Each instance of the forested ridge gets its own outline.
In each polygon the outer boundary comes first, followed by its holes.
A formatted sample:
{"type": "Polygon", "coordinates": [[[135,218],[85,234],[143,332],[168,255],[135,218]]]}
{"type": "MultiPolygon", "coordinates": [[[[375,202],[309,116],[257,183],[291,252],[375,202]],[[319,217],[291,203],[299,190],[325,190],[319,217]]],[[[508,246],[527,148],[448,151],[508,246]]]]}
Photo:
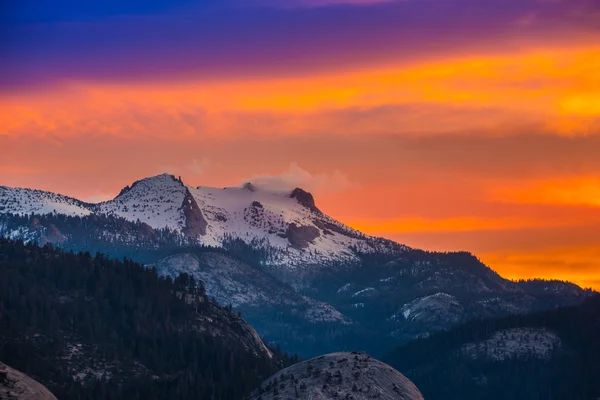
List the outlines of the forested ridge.
{"type": "Polygon", "coordinates": [[[417,340],[394,351],[383,360],[401,371],[418,386],[427,400],[446,399],[468,400],[472,399],[575,400],[598,399],[600,395],[600,306],[600,295],[588,299],[582,305],[525,315],[471,322],[446,332],[435,334],[428,338],[417,340]],[[543,340],[538,332],[544,332],[557,338],[557,345],[545,355],[533,350],[543,340]],[[463,349],[471,343],[480,344],[480,348],[492,357],[474,356],[463,349]],[[507,357],[493,357],[522,345],[522,351],[507,357]],[[490,342],[489,338],[499,333],[502,339],[490,342]],[[518,337],[518,332],[525,332],[522,336],[518,337]]]}
{"type": "Polygon", "coordinates": [[[207,298],[202,284],[184,273],[175,279],[159,277],[156,271],[129,260],[108,259],[101,254],[76,253],[0,238],[0,360],[30,375],[48,387],[60,399],[107,399],[111,398],[156,399],[238,399],[259,385],[261,381],[291,360],[278,353],[272,356],[249,325],[227,307],[221,307],[207,298]]]}

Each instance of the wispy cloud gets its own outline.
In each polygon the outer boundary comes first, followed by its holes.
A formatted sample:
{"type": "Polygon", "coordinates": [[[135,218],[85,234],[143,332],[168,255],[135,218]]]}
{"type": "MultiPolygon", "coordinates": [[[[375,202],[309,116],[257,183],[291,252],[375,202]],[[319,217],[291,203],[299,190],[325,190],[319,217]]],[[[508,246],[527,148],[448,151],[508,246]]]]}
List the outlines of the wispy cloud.
{"type": "Polygon", "coordinates": [[[203,157],[199,159],[193,159],[191,163],[187,166],[187,169],[191,172],[196,175],[200,175],[205,174],[207,170],[211,167],[212,163],[211,162],[208,158],[204,157],[203,157]]]}
{"type": "Polygon", "coordinates": [[[301,188],[310,192],[322,193],[339,191],[358,186],[352,182],[343,172],[336,170],[330,173],[322,173],[312,174],[295,163],[291,163],[288,169],[279,174],[267,175],[255,175],[245,180],[242,183],[250,182],[257,187],[261,189],[278,192],[284,192],[293,190],[295,188],[301,188]]]}

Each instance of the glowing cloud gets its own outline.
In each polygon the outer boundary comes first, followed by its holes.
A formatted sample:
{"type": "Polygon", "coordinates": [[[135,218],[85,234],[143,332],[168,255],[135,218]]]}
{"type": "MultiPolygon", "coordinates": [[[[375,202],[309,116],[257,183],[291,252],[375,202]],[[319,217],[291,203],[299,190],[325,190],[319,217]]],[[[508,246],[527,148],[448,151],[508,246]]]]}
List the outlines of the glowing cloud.
{"type": "Polygon", "coordinates": [[[474,131],[496,135],[531,130],[543,133],[571,134],[588,134],[598,132],[599,118],[594,101],[584,101],[592,90],[600,92],[595,65],[600,62],[600,47],[536,50],[516,55],[483,56],[433,63],[352,71],[306,77],[224,81],[189,82],[185,84],[71,84],[52,92],[0,96],[0,104],[5,111],[0,118],[0,133],[9,135],[32,134],[72,135],[77,134],[135,135],[139,134],[172,137],[258,135],[303,135],[308,133],[353,134],[385,133],[422,134],[474,131]]]}
{"type": "Polygon", "coordinates": [[[569,179],[553,179],[541,181],[520,183],[520,184],[495,189],[490,197],[500,200],[504,200],[519,203],[548,204],[585,205],[600,207],[600,179],[596,177],[576,177],[569,179]]]}
{"type": "Polygon", "coordinates": [[[285,192],[290,191],[296,188],[301,188],[310,192],[314,192],[319,193],[341,191],[349,188],[356,187],[356,184],[352,183],[347,176],[338,170],[333,171],[331,174],[327,173],[312,174],[298,166],[296,163],[291,163],[288,170],[276,175],[257,175],[243,181],[243,183],[250,182],[258,188],[276,192],[285,192]]]}

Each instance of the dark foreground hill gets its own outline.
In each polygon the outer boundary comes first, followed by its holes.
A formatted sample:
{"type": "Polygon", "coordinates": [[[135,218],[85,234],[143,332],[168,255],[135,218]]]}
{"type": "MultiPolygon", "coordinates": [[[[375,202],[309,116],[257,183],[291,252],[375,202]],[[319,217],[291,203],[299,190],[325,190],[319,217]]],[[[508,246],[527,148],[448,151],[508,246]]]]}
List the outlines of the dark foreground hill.
{"type": "Polygon", "coordinates": [[[0,399],[7,400],[56,400],[56,397],[41,384],[22,373],[0,362],[0,399]]]}
{"type": "Polygon", "coordinates": [[[425,398],[432,400],[508,399],[515,400],[543,399],[548,400],[583,400],[600,398],[600,296],[589,299],[580,306],[564,308],[540,313],[467,323],[455,329],[413,342],[396,350],[383,360],[401,371],[421,388],[425,398]]]}
{"type": "Polygon", "coordinates": [[[405,400],[423,400],[423,397],[415,385],[398,371],[364,353],[356,352],[343,352],[324,355],[304,362],[293,365],[279,372],[267,380],[250,396],[249,400],[302,399],[319,399],[323,400],[344,399],[362,400],[371,399],[390,400],[394,399],[405,400]]]}
{"type": "Polygon", "coordinates": [[[229,309],[221,307],[207,298],[202,284],[184,274],[175,279],[159,277],[156,271],[130,261],[108,260],[101,255],[77,254],[56,249],[0,239],[0,360],[38,380],[61,399],[154,399],[239,399],[255,388],[267,377],[283,366],[281,359],[267,348],[251,326],[229,309]]]}

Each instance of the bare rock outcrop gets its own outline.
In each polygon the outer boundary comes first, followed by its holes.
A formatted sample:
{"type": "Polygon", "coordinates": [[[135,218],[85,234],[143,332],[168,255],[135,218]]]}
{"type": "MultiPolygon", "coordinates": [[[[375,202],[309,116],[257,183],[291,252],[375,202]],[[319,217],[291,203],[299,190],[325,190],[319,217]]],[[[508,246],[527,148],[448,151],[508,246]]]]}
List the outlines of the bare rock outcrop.
{"type": "Polygon", "coordinates": [[[288,228],[286,233],[288,240],[292,246],[296,248],[301,249],[308,247],[309,243],[313,240],[320,236],[320,230],[313,226],[299,226],[293,223],[288,225],[288,228]]]}
{"type": "Polygon", "coordinates": [[[202,213],[202,212],[196,201],[190,192],[186,188],[186,193],[183,202],[182,207],[185,219],[185,226],[183,229],[183,233],[188,237],[193,237],[204,236],[206,233],[206,229],[208,224],[202,213]]]}
{"type": "Polygon", "coordinates": [[[321,212],[316,206],[314,198],[311,193],[307,192],[300,188],[296,188],[290,193],[290,198],[294,198],[301,204],[307,208],[311,210],[317,212],[321,212]]]}
{"type": "Polygon", "coordinates": [[[364,353],[358,352],[341,352],[321,356],[292,366],[282,370],[268,379],[247,400],[302,399],[346,399],[361,400],[365,399],[398,400],[422,400],[423,396],[414,384],[398,371],[364,353]]]}
{"type": "Polygon", "coordinates": [[[43,385],[26,375],[0,362],[0,399],[13,400],[57,400],[55,396],[43,385]]]}

